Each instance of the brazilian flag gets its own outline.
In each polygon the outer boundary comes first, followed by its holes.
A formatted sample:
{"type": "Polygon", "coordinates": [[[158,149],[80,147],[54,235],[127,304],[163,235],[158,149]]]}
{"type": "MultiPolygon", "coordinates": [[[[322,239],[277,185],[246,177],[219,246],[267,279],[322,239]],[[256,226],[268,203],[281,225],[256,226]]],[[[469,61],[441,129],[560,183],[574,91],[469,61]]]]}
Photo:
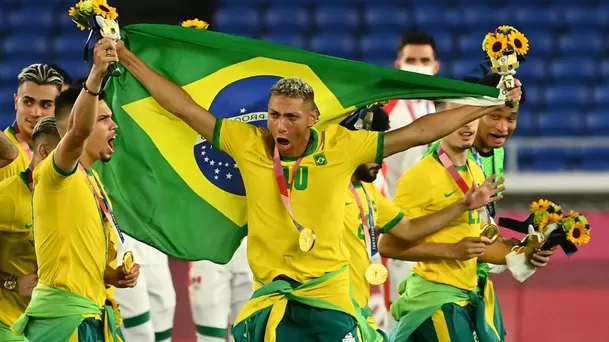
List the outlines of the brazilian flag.
{"type": "MultiPolygon", "coordinates": [[[[112,161],[96,166],[110,195],[120,227],[129,235],[176,258],[184,260],[210,260],[220,264],[228,262],[248,230],[244,187],[238,165],[226,154],[212,149],[210,144],[187,125],[159,106],[133,76],[125,71],[122,76],[110,79],[105,89],[119,132],[112,161]]],[[[176,26],[140,24],[122,28],[122,34],[129,49],[156,71],[185,89],[195,101],[219,117],[243,121],[260,127],[266,124],[268,99],[272,85],[282,77],[299,77],[310,83],[315,92],[315,102],[320,114],[320,127],[339,122],[357,109],[373,102],[397,98],[408,99],[451,99],[459,102],[493,105],[501,102],[499,90],[493,88],[454,80],[410,73],[322,55],[272,43],[208,31],[176,26]]],[[[269,189],[269,197],[276,193],[275,189],[269,189]]]]}

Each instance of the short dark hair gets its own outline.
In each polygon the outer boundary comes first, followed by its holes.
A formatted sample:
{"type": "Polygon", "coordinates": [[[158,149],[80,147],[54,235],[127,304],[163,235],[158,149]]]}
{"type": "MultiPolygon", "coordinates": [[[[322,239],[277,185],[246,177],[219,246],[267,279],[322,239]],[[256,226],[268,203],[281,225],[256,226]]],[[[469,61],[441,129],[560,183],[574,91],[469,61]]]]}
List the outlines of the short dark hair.
{"type": "Polygon", "coordinates": [[[436,42],[433,36],[424,32],[416,31],[408,32],[402,35],[399,47],[398,48],[398,53],[401,53],[402,49],[408,44],[415,45],[430,45],[432,48],[434,54],[434,58],[438,59],[438,55],[436,42]]]}
{"type": "MultiPolygon", "coordinates": [[[[490,73],[485,76],[481,79],[476,82],[472,79],[470,80],[467,79],[465,80],[471,83],[475,83],[488,86],[492,87],[496,87],[498,86],[501,79],[501,75],[494,73],[490,73]]],[[[519,106],[525,104],[526,100],[526,94],[524,86],[522,86],[521,89],[522,93],[521,98],[519,102],[519,106]]]]}
{"type": "Polygon", "coordinates": [[[32,138],[35,147],[37,145],[41,138],[46,137],[54,137],[59,140],[60,136],[57,129],[56,122],[56,117],[51,116],[41,118],[33,129],[32,138]]]}
{"type": "Polygon", "coordinates": [[[70,76],[65,70],[55,63],[52,63],[48,65],[63,77],[63,85],[70,85],[73,83],[73,79],[70,76]]]}
{"type": "MultiPolygon", "coordinates": [[[[60,94],[57,98],[55,102],[55,116],[57,121],[61,122],[68,118],[73,107],[75,103],[83,88],[82,85],[75,84],[60,94]]],[[[104,95],[103,90],[97,99],[102,100],[104,95]]]]}

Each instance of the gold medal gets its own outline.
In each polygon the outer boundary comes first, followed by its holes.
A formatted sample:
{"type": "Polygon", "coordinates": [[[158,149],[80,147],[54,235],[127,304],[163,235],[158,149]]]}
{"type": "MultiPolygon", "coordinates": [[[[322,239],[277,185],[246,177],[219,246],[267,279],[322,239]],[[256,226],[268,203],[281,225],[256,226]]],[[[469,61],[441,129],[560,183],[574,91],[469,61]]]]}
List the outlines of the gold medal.
{"type": "Polygon", "coordinates": [[[308,228],[304,228],[300,233],[299,238],[299,245],[300,249],[304,252],[307,252],[311,250],[315,244],[316,236],[312,229],[308,228]]]}
{"type": "Polygon", "coordinates": [[[368,266],[365,272],[365,277],[371,285],[380,285],[386,282],[388,275],[388,271],[386,267],[382,264],[378,263],[373,263],[368,266]]]}
{"type": "Polygon", "coordinates": [[[487,223],[489,224],[484,225],[481,232],[481,236],[488,238],[491,242],[495,242],[499,236],[499,231],[498,226],[492,223],[487,223]]]}
{"type": "Polygon", "coordinates": [[[123,256],[122,270],[125,274],[129,274],[135,263],[134,260],[134,256],[132,252],[131,251],[127,251],[123,256]]]}

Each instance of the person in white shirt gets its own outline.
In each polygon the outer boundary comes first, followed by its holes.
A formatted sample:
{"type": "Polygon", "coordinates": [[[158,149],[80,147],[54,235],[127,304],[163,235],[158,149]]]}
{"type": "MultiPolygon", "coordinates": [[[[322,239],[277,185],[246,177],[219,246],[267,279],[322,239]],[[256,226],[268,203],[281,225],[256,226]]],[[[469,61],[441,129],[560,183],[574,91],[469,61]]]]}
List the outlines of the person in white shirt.
{"type": "MultiPolygon", "coordinates": [[[[395,62],[395,68],[406,71],[429,75],[436,75],[440,69],[440,63],[438,56],[435,39],[429,34],[422,32],[408,32],[402,36],[395,62]]],[[[390,156],[383,161],[382,177],[377,177],[375,184],[389,199],[393,199],[397,182],[401,175],[417,163],[423,156],[427,149],[426,145],[412,148],[406,151],[390,156]]],[[[418,118],[436,111],[434,102],[426,100],[392,100],[383,108],[390,116],[390,130],[399,129],[409,124],[418,118]]],[[[387,264],[389,272],[388,290],[391,303],[398,298],[397,286],[417,263],[405,261],[388,259],[387,264]]]]}
{"type": "Polygon", "coordinates": [[[114,296],[119,304],[123,319],[122,330],[127,341],[142,342],[153,342],[157,341],[170,342],[172,333],[176,303],[176,297],[167,256],[161,252],[124,234],[125,240],[124,248],[133,252],[135,261],[140,265],[141,276],[139,277],[137,285],[133,288],[115,290],[114,296]]]}

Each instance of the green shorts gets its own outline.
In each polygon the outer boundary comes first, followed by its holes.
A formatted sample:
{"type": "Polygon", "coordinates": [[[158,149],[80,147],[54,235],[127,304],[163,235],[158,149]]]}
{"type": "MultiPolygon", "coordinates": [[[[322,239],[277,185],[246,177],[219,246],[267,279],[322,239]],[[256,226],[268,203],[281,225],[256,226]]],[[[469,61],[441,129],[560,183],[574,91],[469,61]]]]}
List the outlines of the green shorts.
{"type": "Polygon", "coordinates": [[[381,341],[385,342],[389,342],[389,338],[387,334],[383,331],[381,329],[377,329],[377,331],[381,336],[383,340],[381,341]]]}
{"type": "Polygon", "coordinates": [[[471,305],[466,306],[462,306],[452,303],[446,303],[439,309],[413,332],[410,339],[415,342],[474,342],[474,323],[472,319],[474,316],[474,309],[471,305]]]}
{"type": "MultiPolygon", "coordinates": [[[[293,342],[361,342],[359,335],[356,319],[348,314],[339,311],[315,308],[295,301],[288,301],[286,311],[276,330],[276,342],[282,342],[286,341],[293,342]]],[[[261,312],[253,315],[233,328],[233,336],[236,342],[264,342],[260,338],[264,336],[264,331],[268,317],[262,317],[261,312]],[[260,323],[263,319],[264,324],[260,323]]]]}
{"type": "Polygon", "coordinates": [[[2,322],[0,322],[0,341],[5,342],[23,342],[24,340],[24,336],[18,336],[13,333],[10,329],[11,328],[2,322]]]}
{"type": "MultiPolygon", "coordinates": [[[[78,342],[104,342],[104,325],[103,321],[92,318],[87,318],[78,326],[76,338],[78,342]]],[[[125,342],[125,339],[120,328],[117,332],[120,338],[125,342]]]]}

